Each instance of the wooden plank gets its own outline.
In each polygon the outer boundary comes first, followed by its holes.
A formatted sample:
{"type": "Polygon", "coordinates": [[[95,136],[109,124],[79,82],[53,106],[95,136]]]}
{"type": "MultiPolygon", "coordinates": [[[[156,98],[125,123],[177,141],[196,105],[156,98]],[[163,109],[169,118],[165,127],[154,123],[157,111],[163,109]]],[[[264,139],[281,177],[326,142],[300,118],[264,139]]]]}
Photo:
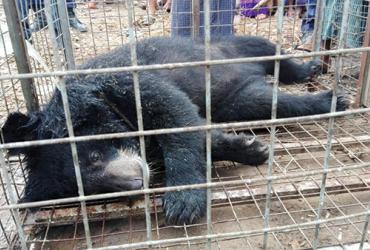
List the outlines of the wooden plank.
{"type": "MultiPolygon", "coordinates": [[[[320,140],[316,140],[304,141],[288,143],[276,143],[275,148],[277,155],[281,155],[281,151],[285,152],[285,149],[291,151],[297,150],[301,151],[305,151],[304,147],[305,148],[309,148],[311,152],[311,150],[323,150],[323,149],[322,145],[326,145],[327,143],[327,139],[324,139],[320,140]]],[[[349,144],[357,144],[360,142],[365,143],[369,143],[370,141],[370,136],[366,135],[362,135],[362,136],[351,137],[347,137],[333,138],[332,142],[332,146],[335,147],[339,146],[342,144],[348,145],[349,144]]]]}
{"type": "MultiPolygon", "coordinates": [[[[142,216],[145,209],[144,200],[137,200],[131,203],[116,200],[111,202],[102,204],[87,204],[88,217],[90,221],[97,221],[115,219],[128,217],[129,215],[142,216]]],[[[54,209],[45,209],[35,212],[28,212],[26,218],[24,225],[27,232],[31,232],[35,226],[47,225],[51,217],[52,219],[51,226],[67,225],[75,223],[76,219],[81,217],[77,203],[71,207],[57,207],[54,209]]],[[[257,186],[250,186],[249,190],[246,188],[222,191],[216,191],[212,193],[212,204],[215,206],[227,206],[229,202],[246,203],[252,203],[256,200],[263,200],[266,196],[266,185],[259,185],[257,186]]],[[[300,192],[306,196],[304,197],[318,196],[320,190],[319,183],[311,180],[305,180],[292,183],[277,183],[273,184],[273,189],[272,198],[276,197],[276,193],[282,199],[293,199],[301,197],[300,192]]],[[[341,177],[341,183],[335,177],[327,179],[326,186],[327,192],[334,191],[337,193],[347,193],[346,188],[350,189],[354,188],[358,189],[368,190],[367,186],[357,176],[350,176],[348,177],[341,177]]],[[[162,200],[157,196],[151,205],[153,211],[156,205],[156,212],[162,212],[162,200]]],[[[370,173],[360,176],[364,180],[370,180],[370,173]]]]}

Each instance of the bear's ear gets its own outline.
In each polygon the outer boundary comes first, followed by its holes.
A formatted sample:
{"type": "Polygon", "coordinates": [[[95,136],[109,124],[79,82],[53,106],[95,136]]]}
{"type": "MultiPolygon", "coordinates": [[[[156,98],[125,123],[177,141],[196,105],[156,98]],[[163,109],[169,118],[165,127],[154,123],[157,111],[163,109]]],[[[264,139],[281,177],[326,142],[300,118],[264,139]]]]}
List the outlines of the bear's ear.
{"type": "MultiPolygon", "coordinates": [[[[14,142],[19,142],[33,140],[37,139],[37,128],[39,124],[40,120],[36,114],[26,115],[19,112],[14,112],[9,115],[5,123],[2,128],[3,142],[7,143],[14,142]]],[[[27,148],[15,148],[17,149],[8,150],[10,154],[24,153],[27,148]]]]}

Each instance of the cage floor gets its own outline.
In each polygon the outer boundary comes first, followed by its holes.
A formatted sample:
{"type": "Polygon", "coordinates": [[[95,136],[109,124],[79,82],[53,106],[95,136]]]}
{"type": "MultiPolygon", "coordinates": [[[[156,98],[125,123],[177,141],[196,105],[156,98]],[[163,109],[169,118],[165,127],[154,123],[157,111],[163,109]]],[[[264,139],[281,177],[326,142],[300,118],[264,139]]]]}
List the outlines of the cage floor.
{"type": "MultiPolygon", "coordinates": [[[[273,182],[272,199],[270,210],[269,227],[292,225],[297,227],[287,230],[269,233],[269,249],[307,249],[312,248],[315,226],[299,226],[299,224],[316,220],[322,175],[309,175],[298,178],[286,178],[273,182]]],[[[253,183],[230,187],[223,186],[212,190],[212,233],[216,234],[256,229],[256,233],[243,237],[225,237],[212,240],[212,249],[261,249],[263,240],[264,215],[266,199],[266,181],[259,180],[253,183]]],[[[318,121],[313,123],[296,123],[278,127],[273,168],[273,176],[280,176],[322,169],[327,141],[327,121],[318,121]]],[[[25,211],[22,215],[28,238],[29,247],[35,249],[71,249],[85,247],[85,236],[78,203],[69,205],[43,208],[33,212],[25,211]]],[[[129,206],[128,202],[117,199],[91,203],[88,207],[90,227],[94,247],[117,245],[145,241],[146,237],[145,219],[142,200],[135,201],[129,206]]],[[[127,11],[122,4],[101,5],[97,11],[88,10],[85,5],[79,6],[78,15],[84,23],[89,24],[89,33],[71,33],[76,62],[80,63],[91,57],[100,54],[127,42],[127,11]]],[[[321,218],[330,219],[366,211],[370,198],[370,176],[368,167],[331,173],[327,175],[326,196],[321,218]]],[[[329,164],[330,168],[349,167],[370,161],[369,151],[370,141],[369,115],[365,114],[336,119],[331,156],[329,164]]],[[[320,225],[319,246],[338,246],[360,241],[365,219],[365,215],[351,218],[337,219],[320,225]]],[[[195,225],[185,226],[166,226],[161,211],[161,193],[152,198],[152,232],[154,240],[207,235],[207,227],[205,218],[195,225]]],[[[245,166],[228,162],[218,162],[213,168],[213,182],[229,180],[261,179],[266,176],[267,164],[257,167],[245,166]]],[[[0,123],[4,120],[7,114],[18,109],[24,111],[24,107],[19,81],[2,81],[0,91],[4,104],[0,106],[0,123]]],[[[236,33],[263,36],[272,40],[276,39],[276,18],[261,20],[243,18],[235,25],[236,33]]],[[[143,26],[140,22],[146,13],[135,6],[136,20],[136,36],[140,39],[146,37],[168,35],[170,30],[169,15],[159,12],[155,25],[143,26]]],[[[355,97],[356,89],[355,82],[358,77],[359,53],[344,57],[343,77],[344,91],[350,94],[352,102],[355,97]]],[[[337,69],[333,69],[327,74],[319,77],[316,82],[288,87],[280,86],[284,90],[298,94],[302,92],[329,89],[334,78],[333,74],[337,69]]],[[[292,49],[299,41],[300,19],[284,18],[283,47],[294,54],[292,49]]],[[[48,31],[45,30],[34,34],[34,46],[49,67],[53,70],[53,59],[48,31]]],[[[0,212],[2,233],[0,237],[1,247],[12,246],[16,241],[16,233],[9,211],[0,212]]],[[[9,171],[20,198],[24,186],[24,177],[20,158],[11,158],[9,171]]],[[[186,241],[179,243],[166,243],[152,247],[170,249],[206,249],[206,240],[186,241]]],[[[53,89],[50,79],[36,79],[39,100],[41,104],[46,103],[53,89]]],[[[0,60],[0,71],[3,75],[16,73],[14,58],[10,56],[0,60]]],[[[269,129],[246,129],[257,136],[268,144],[270,138],[269,129]]],[[[46,69],[33,62],[34,72],[40,72],[46,69]]],[[[7,203],[7,197],[0,191],[0,201],[3,206],[7,203]]]]}
{"type": "MultiPolygon", "coordinates": [[[[219,162],[213,168],[213,182],[229,180],[260,179],[250,184],[229,187],[224,186],[213,189],[212,222],[213,234],[249,230],[263,229],[266,194],[266,182],[260,178],[266,176],[267,165],[256,167],[246,166],[229,162],[219,162]]],[[[274,249],[303,249],[312,247],[315,226],[299,226],[300,223],[316,220],[322,174],[303,177],[281,179],[273,182],[271,212],[269,222],[271,228],[287,225],[299,225],[293,229],[269,234],[269,248],[274,249]]],[[[322,169],[327,141],[327,121],[320,121],[312,123],[299,123],[280,126],[277,131],[276,150],[273,167],[273,175],[282,175],[307,172],[322,169]]],[[[98,202],[88,206],[90,226],[95,247],[130,243],[144,241],[146,237],[145,219],[143,211],[143,202],[139,199],[129,206],[127,202],[118,200],[98,202]]],[[[55,207],[44,208],[32,213],[27,211],[24,222],[29,236],[29,242],[37,249],[59,249],[85,247],[84,233],[79,206],[71,205],[67,208],[55,207]]],[[[339,217],[351,214],[365,212],[370,198],[370,174],[366,167],[327,174],[325,203],[320,217],[325,219],[339,217]]],[[[341,118],[336,120],[329,167],[333,168],[354,166],[369,161],[370,129],[368,125],[369,115],[358,115],[351,117],[341,118]]],[[[319,240],[320,246],[342,245],[360,241],[365,215],[352,218],[340,219],[321,224],[319,240]]],[[[199,224],[187,226],[166,226],[161,211],[161,194],[156,194],[155,199],[152,195],[152,226],[154,240],[203,235],[207,233],[205,220],[200,221],[199,224]]],[[[260,232],[246,237],[229,237],[213,240],[211,245],[216,249],[260,249],[264,235],[260,232]]],[[[170,249],[205,249],[205,239],[174,244],[167,243],[155,247],[170,249]]],[[[249,130],[267,143],[269,136],[268,129],[264,130],[249,130]]]]}
{"type": "MultiPolygon", "coordinates": [[[[256,230],[256,233],[243,237],[226,237],[212,240],[212,249],[258,249],[262,247],[266,193],[266,181],[261,179],[267,175],[267,164],[257,167],[246,166],[229,162],[220,162],[215,164],[212,175],[214,182],[235,180],[260,179],[251,184],[218,187],[212,190],[212,229],[214,234],[242,231],[256,230]]],[[[270,212],[269,227],[292,225],[297,227],[285,231],[269,233],[269,249],[308,249],[312,247],[314,236],[315,226],[300,226],[301,223],[316,220],[322,174],[293,178],[285,178],[273,182],[272,197],[270,212]]],[[[278,127],[273,168],[273,176],[306,173],[323,168],[327,136],[328,121],[324,120],[315,122],[289,124],[278,127]]],[[[90,203],[88,207],[88,212],[94,247],[117,245],[146,241],[146,231],[143,200],[139,199],[131,203],[117,199],[90,203]]],[[[69,249],[86,247],[85,238],[79,204],[70,204],[66,206],[46,207],[33,212],[27,211],[22,214],[29,245],[35,249],[69,249]]],[[[327,174],[326,197],[321,217],[328,219],[366,211],[370,195],[370,175],[367,167],[327,174]]],[[[370,161],[370,141],[369,114],[362,114],[336,119],[329,168],[349,167],[370,161]]],[[[360,241],[365,215],[353,218],[339,219],[320,225],[319,247],[342,245],[360,241]]],[[[204,219],[195,225],[178,227],[165,225],[161,207],[161,193],[152,198],[152,230],[154,240],[158,240],[207,235],[207,226],[204,219]]],[[[333,74],[327,74],[320,77],[313,82],[288,86],[280,85],[281,90],[297,94],[309,91],[313,92],[328,89],[333,81],[333,74]]],[[[11,158],[10,162],[12,177],[20,196],[24,185],[22,168],[19,158],[11,158]]],[[[152,247],[171,249],[202,249],[206,247],[206,240],[189,241],[174,244],[168,243],[152,247]]],[[[8,235],[2,234],[9,243],[16,236],[15,228],[10,225],[12,220],[9,212],[1,212],[2,223],[8,235]]],[[[352,103],[355,99],[356,89],[351,78],[351,67],[347,67],[346,81],[342,88],[348,95],[352,103]]],[[[269,128],[243,129],[243,132],[254,134],[261,140],[268,144],[270,136],[269,128]]],[[[6,198],[2,192],[1,199],[6,204],[6,198]]]]}

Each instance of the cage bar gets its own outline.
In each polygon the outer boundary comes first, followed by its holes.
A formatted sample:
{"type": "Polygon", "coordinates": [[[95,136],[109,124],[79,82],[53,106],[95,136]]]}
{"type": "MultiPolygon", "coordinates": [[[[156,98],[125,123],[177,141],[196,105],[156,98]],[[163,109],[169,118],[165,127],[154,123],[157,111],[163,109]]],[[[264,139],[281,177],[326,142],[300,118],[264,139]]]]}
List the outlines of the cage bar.
{"type": "MultiPolygon", "coordinates": [[[[210,41],[210,15],[215,11],[208,9],[212,0],[202,2],[205,21],[205,56],[204,61],[150,65],[138,65],[135,53],[136,42],[146,37],[170,34],[169,16],[159,6],[153,25],[146,26],[143,22],[149,15],[148,9],[143,11],[131,1],[116,0],[112,5],[99,2],[97,10],[86,9],[86,3],[78,2],[77,15],[89,26],[89,32],[82,34],[69,30],[65,3],[54,5],[62,13],[52,21],[50,6],[31,12],[24,20],[34,21],[37,14],[47,11],[48,27],[32,34],[32,47],[44,64],[30,56],[30,73],[16,72],[14,56],[8,53],[5,58],[0,57],[0,94],[3,98],[4,107],[0,110],[0,119],[5,119],[7,114],[15,110],[24,111],[24,97],[19,96],[20,79],[33,81],[38,99],[41,105],[47,104],[54,87],[50,82],[57,82],[57,88],[64,88],[60,82],[67,76],[129,72],[133,74],[139,129],[131,132],[85,136],[71,136],[64,138],[1,144],[0,149],[4,152],[8,149],[30,146],[50,145],[58,143],[70,143],[72,148],[78,142],[134,137],[140,137],[141,155],[145,158],[144,136],[201,131],[206,134],[207,183],[170,187],[163,187],[162,183],[149,183],[144,180],[144,189],[140,190],[72,197],[38,202],[15,203],[22,194],[27,172],[22,165],[23,157],[3,158],[2,171],[7,171],[8,181],[0,177],[2,189],[0,193],[0,215],[9,218],[0,220],[0,241],[2,245],[13,246],[19,245],[18,241],[27,247],[44,249],[61,246],[68,248],[114,249],[143,247],[192,249],[205,248],[227,249],[231,246],[236,249],[289,248],[294,249],[348,247],[350,243],[357,242],[356,248],[366,248],[369,211],[370,178],[369,173],[370,131],[368,127],[370,108],[357,108],[346,111],[303,117],[276,119],[276,93],[278,88],[290,93],[299,95],[307,91],[328,90],[342,86],[352,103],[357,92],[355,83],[361,79],[362,75],[357,75],[357,69],[367,70],[368,66],[360,61],[361,54],[368,54],[370,50],[368,45],[352,48],[344,46],[345,36],[363,35],[342,30],[340,39],[332,39],[327,50],[323,50],[320,35],[326,10],[324,1],[318,0],[316,11],[314,52],[307,53],[297,52],[292,48],[299,40],[300,17],[283,17],[284,3],[270,7],[276,16],[260,20],[244,17],[234,26],[236,35],[249,34],[263,36],[278,43],[277,55],[265,57],[213,60],[210,55],[212,48],[210,41]],[[139,79],[140,72],[167,69],[185,69],[189,67],[205,68],[207,111],[206,123],[201,126],[148,130],[140,129],[141,113],[139,79]],[[210,114],[210,68],[216,65],[262,62],[275,61],[275,76],[267,81],[274,84],[274,101],[271,120],[212,124],[210,114]],[[211,148],[210,133],[211,129],[221,129],[231,133],[250,133],[265,142],[271,141],[269,162],[257,168],[246,167],[232,162],[222,162],[211,165],[211,148]],[[207,217],[193,225],[170,226],[164,224],[162,202],[163,192],[199,189],[207,189],[207,217]],[[305,84],[278,85],[280,60],[291,58],[307,59],[323,57],[336,57],[336,63],[329,66],[329,73],[305,84]],[[95,56],[125,43],[131,44],[131,65],[125,67],[84,70],[71,68],[72,62],[81,63],[91,56],[95,56]],[[58,37],[69,49],[58,50],[51,30],[60,23],[62,34],[58,37]],[[139,195],[145,198],[130,204],[125,203],[121,197],[139,195]],[[6,191],[12,189],[14,197],[12,201],[6,191]],[[279,52],[283,49],[288,49],[287,55],[279,52]]],[[[194,37],[199,36],[200,1],[190,0],[193,6],[187,13],[192,20],[191,32],[194,37]]],[[[336,14],[361,17],[348,8],[335,8],[336,14]]],[[[7,38],[2,25],[0,31],[3,44],[7,38]]],[[[147,166],[143,170],[145,179],[148,172],[147,166]]],[[[333,27],[340,28],[337,24],[333,22],[333,27]]],[[[336,103],[333,99],[332,112],[336,103]]]]}
{"type": "MultiPolygon", "coordinates": [[[[279,80],[280,70],[280,61],[276,60],[274,67],[274,79],[272,97],[272,101],[271,120],[275,120],[277,117],[277,106],[278,96],[277,96],[279,80]]],[[[276,23],[277,29],[277,37],[276,50],[275,55],[281,55],[281,45],[283,22],[283,14],[284,16],[283,10],[285,5],[284,1],[280,1],[277,12],[277,25],[276,23]]],[[[271,126],[270,139],[269,154],[268,165],[267,176],[271,176],[272,172],[274,157],[274,148],[276,132],[276,126],[271,126]]],[[[264,223],[264,227],[267,228],[269,227],[270,213],[271,200],[271,196],[272,182],[268,180],[267,185],[267,197],[265,206],[264,223]]],[[[263,249],[266,250],[268,247],[268,232],[265,232],[263,240],[263,249]]]]}
{"type": "MultiPolygon", "coordinates": [[[[57,87],[61,94],[63,104],[63,108],[65,113],[66,124],[68,132],[68,137],[74,138],[74,132],[73,128],[72,121],[66,87],[64,78],[60,77],[58,80],[57,87]]],[[[52,8],[56,8],[55,3],[53,3],[49,0],[45,0],[45,13],[49,26],[50,36],[52,37],[54,53],[57,55],[59,53],[58,48],[58,43],[56,35],[54,31],[59,28],[55,26],[55,21],[52,15],[52,8]]],[[[80,197],[84,197],[84,191],[79,160],[78,155],[76,142],[70,142],[72,156],[76,179],[78,189],[78,193],[80,197]]],[[[86,243],[88,248],[92,248],[90,229],[86,207],[85,201],[81,201],[81,210],[83,218],[83,221],[86,238],[86,243]]],[[[57,56],[55,57],[57,68],[62,69],[62,62],[60,57],[57,56]]]]}
{"type": "MultiPolygon", "coordinates": [[[[136,40],[134,34],[133,26],[132,26],[134,18],[133,17],[134,12],[133,7],[133,1],[126,1],[126,5],[128,10],[129,34],[130,46],[131,58],[131,62],[132,66],[137,66],[136,44],[136,40]]],[[[139,77],[138,72],[133,71],[133,76],[134,89],[136,108],[138,127],[138,133],[144,130],[142,110],[140,92],[139,81],[139,77]]],[[[152,226],[150,214],[150,198],[148,194],[145,194],[145,211],[146,219],[147,239],[148,241],[152,240],[152,226]]],[[[143,168],[143,175],[144,189],[149,189],[149,170],[146,164],[143,168]]],[[[141,156],[144,162],[146,162],[146,158],[145,141],[144,136],[139,136],[140,144],[140,150],[141,156]]]]}
{"type": "MultiPolygon", "coordinates": [[[[20,73],[30,73],[31,71],[29,64],[27,50],[25,46],[23,33],[18,16],[17,6],[15,1],[7,1],[3,3],[4,9],[6,14],[7,22],[9,29],[14,32],[9,32],[9,34],[13,48],[14,54],[16,61],[19,74],[20,73]]],[[[32,79],[18,79],[21,81],[22,91],[26,102],[26,106],[29,111],[35,111],[39,109],[38,100],[36,96],[36,91],[32,79]]]]}

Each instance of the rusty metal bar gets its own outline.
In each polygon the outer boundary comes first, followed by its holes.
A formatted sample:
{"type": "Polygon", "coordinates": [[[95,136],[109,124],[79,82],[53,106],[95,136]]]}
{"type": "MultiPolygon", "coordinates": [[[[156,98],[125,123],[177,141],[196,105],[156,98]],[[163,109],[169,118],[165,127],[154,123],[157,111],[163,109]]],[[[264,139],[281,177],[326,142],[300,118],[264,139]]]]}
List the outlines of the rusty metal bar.
{"type": "MultiPolygon", "coordinates": [[[[11,41],[17,67],[19,73],[32,73],[30,61],[28,55],[27,49],[24,40],[25,40],[21,23],[19,17],[16,1],[3,1],[4,11],[6,17],[7,23],[9,30],[9,34],[11,41]]],[[[27,110],[30,111],[35,111],[39,110],[39,106],[36,89],[32,79],[28,78],[29,79],[20,79],[23,96],[24,96],[27,110]]],[[[29,8],[26,6],[21,6],[24,8],[29,8]]]]}

